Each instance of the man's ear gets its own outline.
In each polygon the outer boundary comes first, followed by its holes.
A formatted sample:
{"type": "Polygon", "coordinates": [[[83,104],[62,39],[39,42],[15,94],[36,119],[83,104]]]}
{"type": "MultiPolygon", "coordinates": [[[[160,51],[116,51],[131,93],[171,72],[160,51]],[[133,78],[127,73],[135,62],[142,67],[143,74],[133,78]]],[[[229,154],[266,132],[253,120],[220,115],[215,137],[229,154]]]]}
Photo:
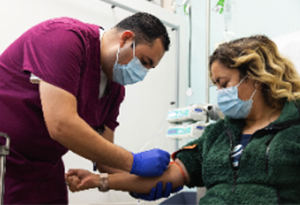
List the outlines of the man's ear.
{"type": "Polygon", "coordinates": [[[135,36],[134,32],[130,31],[131,30],[128,30],[124,31],[121,35],[121,37],[119,43],[121,49],[124,45],[125,45],[126,41],[133,41],[133,40],[135,36]]]}

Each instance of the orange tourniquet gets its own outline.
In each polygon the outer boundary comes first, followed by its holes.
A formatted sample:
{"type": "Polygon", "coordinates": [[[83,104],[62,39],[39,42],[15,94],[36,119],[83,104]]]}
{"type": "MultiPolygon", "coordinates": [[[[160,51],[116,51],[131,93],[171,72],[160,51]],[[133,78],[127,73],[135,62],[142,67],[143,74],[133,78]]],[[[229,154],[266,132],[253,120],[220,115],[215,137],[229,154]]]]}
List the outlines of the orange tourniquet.
{"type": "Polygon", "coordinates": [[[181,165],[177,165],[179,164],[174,161],[173,161],[169,163],[172,164],[176,164],[180,170],[181,173],[184,179],[184,182],[186,182],[186,177],[181,167],[179,166],[181,165]]]}

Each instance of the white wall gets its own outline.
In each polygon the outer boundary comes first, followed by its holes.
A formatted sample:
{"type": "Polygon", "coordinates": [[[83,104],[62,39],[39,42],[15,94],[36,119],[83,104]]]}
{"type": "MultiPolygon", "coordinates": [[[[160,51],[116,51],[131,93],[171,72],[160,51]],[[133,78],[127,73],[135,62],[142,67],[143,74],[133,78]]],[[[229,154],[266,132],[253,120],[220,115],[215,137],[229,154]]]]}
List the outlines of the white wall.
{"type": "MultiPolygon", "coordinates": [[[[176,101],[177,93],[177,83],[176,79],[177,75],[176,65],[177,61],[176,56],[176,31],[172,31],[170,27],[168,29],[171,40],[171,48],[166,54],[157,68],[149,73],[144,81],[135,85],[126,87],[126,97],[124,103],[122,104],[119,118],[120,126],[116,129],[115,136],[115,143],[133,152],[137,152],[155,147],[164,149],[170,152],[175,151],[176,146],[175,141],[166,138],[165,135],[168,125],[165,120],[168,111],[175,107],[170,103],[176,101]]],[[[87,1],[79,0],[8,0],[0,0],[0,53],[11,43],[26,30],[32,26],[46,19],[51,18],[65,16],[76,18],[84,22],[92,23],[104,26],[107,30],[123,18],[132,14],[119,8],[111,9],[111,5],[98,0],[91,0],[87,1]]],[[[100,193],[96,190],[89,190],[78,193],[70,193],[70,204],[137,204],[137,200],[133,199],[126,193],[111,191],[105,194],[100,193]]],[[[73,168],[83,168],[92,170],[92,163],[70,152],[64,156],[66,169],[73,168]]],[[[148,204],[157,204],[158,202],[149,203],[148,204]]],[[[146,204],[144,201],[139,204],[146,204]]]]}

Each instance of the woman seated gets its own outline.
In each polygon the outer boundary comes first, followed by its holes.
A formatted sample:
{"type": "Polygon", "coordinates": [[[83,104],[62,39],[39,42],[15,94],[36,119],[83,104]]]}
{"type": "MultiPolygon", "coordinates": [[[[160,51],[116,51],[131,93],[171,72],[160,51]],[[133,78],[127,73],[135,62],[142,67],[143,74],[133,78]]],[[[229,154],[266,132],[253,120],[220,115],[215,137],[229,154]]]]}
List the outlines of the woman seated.
{"type": "Polygon", "coordinates": [[[84,170],[70,170],[66,175],[66,179],[72,192],[91,188],[99,187],[100,191],[106,191],[110,189],[139,193],[148,193],[159,181],[164,185],[170,181],[175,189],[184,185],[191,187],[206,187],[207,191],[204,197],[200,199],[199,204],[300,204],[300,101],[300,78],[292,63],[280,55],[274,42],[265,36],[257,35],[221,44],[210,57],[209,70],[211,79],[217,87],[217,104],[226,117],[208,126],[200,137],[176,152],[172,155],[173,161],[162,176],[150,178],[139,177],[128,173],[104,174],[94,174],[84,170]]]}

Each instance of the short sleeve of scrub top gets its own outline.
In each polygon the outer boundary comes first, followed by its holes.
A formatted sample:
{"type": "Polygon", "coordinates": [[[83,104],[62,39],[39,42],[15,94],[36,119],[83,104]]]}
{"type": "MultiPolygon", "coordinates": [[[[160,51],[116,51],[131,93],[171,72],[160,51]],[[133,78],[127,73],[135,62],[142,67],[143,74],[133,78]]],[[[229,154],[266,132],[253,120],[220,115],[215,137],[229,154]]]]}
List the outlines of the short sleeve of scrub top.
{"type": "Polygon", "coordinates": [[[119,114],[120,106],[123,100],[124,100],[125,92],[125,87],[123,86],[118,86],[118,89],[113,91],[117,92],[115,96],[116,96],[116,98],[113,104],[113,105],[110,106],[111,108],[109,113],[104,122],[104,126],[105,125],[111,129],[113,132],[115,129],[119,124],[117,120],[116,120],[119,114]]]}
{"type": "Polygon", "coordinates": [[[53,85],[61,88],[76,96],[80,79],[81,69],[83,63],[84,49],[83,43],[77,34],[73,31],[60,27],[54,28],[56,29],[45,28],[43,32],[34,32],[34,29],[28,31],[30,38],[25,42],[24,51],[23,71],[28,71],[37,77],[53,85]]]}

